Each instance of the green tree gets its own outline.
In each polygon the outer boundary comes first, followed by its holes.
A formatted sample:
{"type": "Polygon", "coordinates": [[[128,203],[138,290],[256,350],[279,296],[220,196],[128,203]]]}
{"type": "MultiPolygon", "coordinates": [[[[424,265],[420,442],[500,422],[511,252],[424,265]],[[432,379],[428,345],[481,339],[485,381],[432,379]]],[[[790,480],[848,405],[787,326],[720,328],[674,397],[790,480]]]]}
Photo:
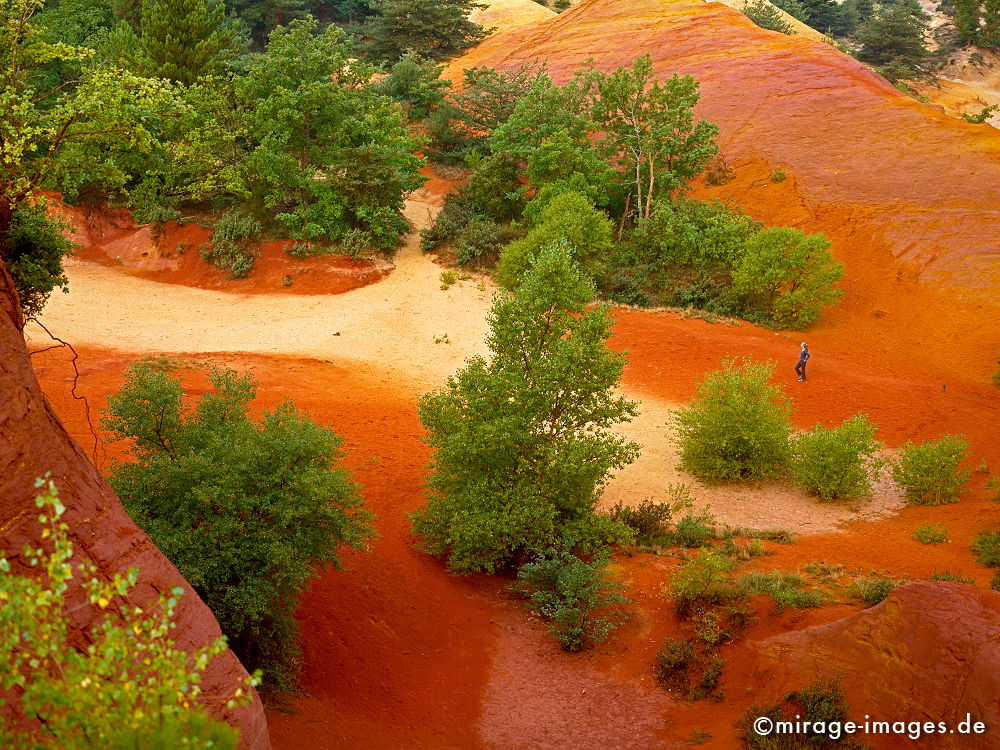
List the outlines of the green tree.
{"type": "Polygon", "coordinates": [[[636,404],[611,393],[620,380],[626,357],[606,349],[612,323],[604,307],[586,308],[594,293],[593,287],[575,267],[566,248],[543,248],[515,296],[498,296],[490,313],[489,358],[475,357],[440,390],[422,397],[418,411],[434,453],[428,482],[428,504],[412,516],[423,550],[446,558],[450,570],[496,572],[525,557],[561,545],[560,540],[584,550],[631,537],[627,527],[593,511],[611,471],[632,462],[640,447],[611,432],[611,426],[635,417],[636,404]]]}
{"type": "Polygon", "coordinates": [[[958,502],[960,494],[966,490],[964,486],[971,476],[971,470],[961,468],[961,463],[968,456],[969,444],[964,435],[944,435],[938,440],[915,444],[909,441],[900,449],[898,459],[892,466],[893,479],[904,491],[906,501],[911,504],[934,505],[958,502]]]}
{"type": "Polygon", "coordinates": [[[765,312],[772,323],[780,327],[804,329],[819,319],[822,308],[838,302],[844,294],[834,286],[843,277],[844,267],[829,251],[829,242],[822,234],[806,235],[792,227],[767,228],[747,240],[744,251],[733,272],[734,290],[749,299],[754,307],[765,312]]]}
{"type": "Polygon", "coordinates": [[[928,30],[926,17],[917,2],[900,2],[879,6],[857,32],[854,40],[861,45],[856,54],[858,59],[872,65],[890,81],[906,78],[917,78],[927,75],[931,53],[926,49],[924,38],[928,30]]]}
{"type": "Polygon", "coordinates": [[[676,413],[677,440],[681,449],[681,467],[700,478],[711,481],[759,480],[780,476],[786,471],[790,457],[791,401],[780,388],[768,383],[774,372],[773,364],[748,361],[740,363],[731,359],[722,361],[722,369],[711,372],[699,383],[694,401],[676,413]]]}
{"type": "Polygon", "coordinates": [[[286,402],[256,421],[246,412],[256,392],[252,376],[216,369],[208,376],[215,391],[202,396],[194,406],[184,406],[181,380],[149,365],[136,365],[129,370],[122,390],[110,397],[103,424],[115,437],[131,441],[135,462],[116,465],[109,478],[128,512],[173,563],[214,612],[235,653],[249,669],[262,669],[267,688],[281,692],[293,688],[299,654],[293,615],[301,594],[316,571],[328,565],[339,566],[341,544],[362,547],[372,535],[371,514],[362,508],[357,486],[340,463],[343,457],[341,438],[286,402]]]}
{"type": "Polygon", "coordinates": [[[445,91],[449,85],[448,81],[440,80],[440,76],[445,66],[424,58],[414,51],[409,50],[391,68],[390,72],[376,87],[377,91],[401,103],[406,111],[410,120],[418,120],[427,117],[432,109],[438,106],[444,101],[445,91]]]}
{"type": "Polygon", "coordinates": [[[574,261],[591,277],[600,273],[605,263],[605,257],[612,244],[613,224],[604,213],[595,208],[586,198],[574,192],[566,192],[551,199],[541,211],[537,222],[525,237],[511,243],[502,250],[497,269],[497,279],[508,288],[516,288],[532,266],[533,259],[545,248],[564,243],[570,250],[574,261]]]}
{"type": "Polygon", "coordinates": [[[74,65],[87,59],[92,51],[49,39],[34,17],[42,7],[42,0],[6,0],[0,22],[0,258],[6,265],[18,265],[11,277],[16,291],[34,315],[54,288],[65,287],[60,254],[52,252],[52,226],[47,226],[38,214],[30,215],[29,206],[41,206],[37,191],[58,186],[60,178],[86,168],[122,175],[113,162],[125,147],[138,159],[156,145],[156,134],[164,118],[177,112],[176,94],[164,82],[147,80],[116,70],[87,68],[80,80],[67,85],[45,74],[47,67],[57,63],[74,65]]]}
{"type": "Polygon", "coordinates": [[[676,74],[661,83],[656,78],[649,54],[635,60],[631,68],[624,67],[608,74],[593,67],[581,74],[591,103],[591,116],[598,130],[597,147],[610,161],[620,167],[631,184],[627,202],[634,216],[649,217],[655,197],[671,196],[686,186],[687,181],[705,168],[718,151],[714,140],[719,130],[714,124],[694,118],[693,109],[699,98],[697,81],[691,76],[680,77],[676,74]]]}
{"type": "Polygon", "coordinates": [[[167,79],[176,83],[189,84],[201,77],[222,72],[227,58],[232,56],[237,37],[234,28],[225,22],[225,11],[222,0],[143,0],[140,33],[138,37],[127,23],[121,23],[112,31],[109,42],[112,55],[125,65],[143,76],[167,79]]]}
{"type": "Polygon", "coordinates": [[[294,239],[323,244],[338,242],[352,229],[367,231],[382,250],[394,247],[408,227],[400,213],[405,195],[423,183],[418,173],[422,160],[414,154],[421,142],[408,134],[400,107],[367,85],[376,69],[355,61],[341,31],[333,26],[316,35],[316,21],[296,21],[272,32],[266,51],[250,59],[246,75],[237,82],[237,95],[246,114],[246,125],[252,145],[245,161],[246,180],[256,201],[272,211],[294,239]]]}
{"type": "Polygon", "coordinates": [[[444,60],[478,44],[490,31],[469,20],[469,14],[474,10],[487,7],[476,0],[384,0],[379,4],[377,14],[369,18],[361,28],[361,35],[367,39],[366,52],[374,59],[392,62],[398,60],[409,50],[417,50],[434,60],[444,60]]]}
{"type": "MultiPolygon", "coordinates": [[[[36,548],[28,544],[19,559],[0,556],[0,698],[0,745],[11,750],[46,747],[76,750],[143,748],[236,748],[239,731],[209,717],[197,704],[202,676],[210,661],[227,649],[223,638],[190,654],[176,647],[171,637],[177,600],[184,592],[179,586],[161,595],[157,602],[141,607],[128,597],[140,578],[137,567],[107,580],[88,559],[74,562],[74,548],[61,517],[65,509],[52,482],[37,481],[41,493],[37,498],[42,540],[36,548]],[[75,646],[72,622],[93,621],[86,647],[75,646]],[[32,571],[31,576],[14,573],[15,566],[32,571]]],[[[249,701],[251,682],[235,690],[229,706],[249,701]]]]}
{"type": "Polygon", "coordinates": [[[883,463],[876,455],[882,446],[875,438],[876,428],[864,414],[858,414],[834,428],[824,428],[820,425],[793,441],[791,472],[797,484],[823,500],[852,499],[870,495],[883,463]]]}
{"type": "Polygon", "coordinates": [[[1000,49],[1000,0],[953,0],[954,20],[963,42],[967,44],[974,44],[994,50],[1000,49]]]}
{"type": "Polygon", "coordinates": [[[742,10],[745,15],[758,26],[765,29],[779,32],[785,34],[794,34],[791,26],[785,19],[777,7],[766,0],[753,0],[744,3],[742,10]]]}

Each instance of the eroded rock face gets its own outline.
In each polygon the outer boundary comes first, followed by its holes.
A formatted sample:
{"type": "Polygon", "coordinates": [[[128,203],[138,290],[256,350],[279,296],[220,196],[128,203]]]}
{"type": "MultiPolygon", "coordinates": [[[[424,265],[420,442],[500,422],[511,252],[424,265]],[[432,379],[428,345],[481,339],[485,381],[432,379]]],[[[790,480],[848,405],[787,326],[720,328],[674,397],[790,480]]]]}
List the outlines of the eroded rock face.
{"type": "MultiPolygon", "coordinates": [[[[177,645],[191,651],[220,637],[220,629],[208,607],[195,594],[174,567],[125,513],[117,497],[80,446],[69,437],[38,387],[19,326],[20,320],[9,293],[9,277],[0,263],[0,515],[2,548],[14,561],[25,542],[38,542],[35,478],[50,472],[67,509],[65,515],[77,554],[88,556],[107,577],[135,566],[140,569],[139,581],[130,598],[145,603],[178,585],[186,589],[176,610],[178,626],[174,635],[177,645]]],[[[270,747],[263,707],[257,695],[249,706],[228,710],[224,703],[248,673],[229,650],[213,661],[203,679],[205,702],[212,714],[240,728],[243,750],[265,750],[270,747]]],[[[77,645],[83,645],[90,625],[86,620],[73,622],[77,645]]]]}
{"type": "Polygon", "coordinates": [[[753,677],[753,684],[765,686],[769,694],[779,696],[798,689],[818,676],[841,675],[851,709],[850,718],[863,721],[865,713],[878,720],[948,722],[953,729],[968,714],[990,727],[988,734],[976,737],[951,735],[925,737],[919,746],[931,748],[1000,748],[1000,597],[1000,593],[949,582],[911,584],[895,589],[883,603],[839,621],[767,639],[757,646],[761,659],[753,677]]]}

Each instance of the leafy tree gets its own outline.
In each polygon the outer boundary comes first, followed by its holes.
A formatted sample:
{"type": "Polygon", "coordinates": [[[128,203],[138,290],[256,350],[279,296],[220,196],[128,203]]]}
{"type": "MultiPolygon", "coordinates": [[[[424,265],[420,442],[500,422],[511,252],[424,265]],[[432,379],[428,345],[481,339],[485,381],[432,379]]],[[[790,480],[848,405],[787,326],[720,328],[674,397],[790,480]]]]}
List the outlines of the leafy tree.
{"type": "Polygon", "coordinates": [[[750,299],[755,307],[766,312],[774,324],[780,327],[804,329],[817,320],[823,307],[837,302],[844,294],[834,286],[843,277],[844,267],[829,251],[829,242],[822,234],[806,235],[792,227],[768,228],[747,240],[743,253],[733,273],[734,290],[750,299]]]}
{"type": "Polygon", "coordinates": [[[513,242],[502,250],[497,269],[497,277],[501,284],[509,288],[516,288],[542,249],[562,243],[569,248],[573,258],[585,272],[592,276],[600,272],[605,261],[604,257],[611,246],[613,226],[607,216],[597,209],[584,197],[574,192],[567,192],[553,198],[541,211],[538,221],[525,237],[513,242]]]}
{"type": "Polygon", "coordinates": [[[952,4],[954,11],[954,21],[964,43],[976,45],[995,50],[1000,49],[1000,0],[953,0],[952,4]]]}
{"type": "Polygon", "coordinates": [[[328,565],[339,566],[341,544],[362,547],[371,536],[370,514],[362,508],[357,486],[340,463],[343,457],[341,437],[314,422],[287,401],[255,422],[246,411],[255,395],[254,378],[228,370],[215,370],[208,377],[216,392],[203,395],[194,406],[184,407],[181,380],[149,365],[133,365],[120,392],[110,397],[103,425],[117,438],[131,440],[136,462],[117,465],[109,478],[129,512],[214,612],[234,651],[249,669],[263,669],[266,686],[280,692],[293,687],[299,651],[293,615],[300,595],[317,570],[328,565]]]}
{"type": "Polygon", "coordinates": [[[418,172],[422,161],[414,155],[420,141],[407,133],[400,108],[367,85],[375,69],[354,61],[341,30],[331,27],[316,35],[316,21],[295,21],[272,32],[266,51],[250,59],[246,75],[237,82],[237,94],[246,114],[247,129],[253,145],[246,159],[245,172],[254,199],[273,211],[294,239],[319,243],[336,243],[351,229],[367,230],[381,249],[393,248],[409,226],[400,215],[405,195],[423,182],[418,172]]]}
{"type": "MultiPolygon", "coordinates": [[[[210,661],[227,649],[224,637],[190,654],[176,647],[171,637],[177,600],[184,592],[179,586],[161,595],[157,602],[142,607],[127,598],[140,577],[137,567],[106,581],[89,559],[73,563],[74,548],[61,517],[64,511],[54,483],[37,480],[42,492],[37,498],[42,540],[37,548],[27,545],[20,559],[0,556],[0,696],[0,745],[11,750],[56,746],[65,750],[100,748],[236,748],[239,731],[211,718],[197,706],[202,675],[210,661]],[[83,649],[73,645],[72,622],[92,620],[88,644],[83,649]],[[31,575],[17,575],[15,566],[32,571],[31,575]]],[[[256,677],[235,691],[229,706],[250,701],[249,687],[257,682],[256,677]]]]}
{"type": "Polygon", "coordinates": [[[43,203],[33,205],[23,204],[14,212],[9,225],[6,238],[0,246],[0,251],[18,291],[23,314],[29,317],[38,315],[52,291],[59,286],[65,289],[68,282],[62,270],[62,258],[71,251],[72,244],[61,230],[61,226],[47,216],[43,203]]]}
{"type": "Polygon", "coordinates": [[[882,446],[875,439],[876,428],[863,413],[846,420],[839,427],[827,429],[818,424],[812,431],[797,438],[793,443],[792,476],[800,486],[824,500],[851,499],[871,495],[882,464],[876,455],[882,446]]]}
{"type": "Polygon", "coordinates": [[[593,511],[610,472],[633,461],[640,447],[611,432],[611,426],[635,417],[635,404],[612,393],[620,378],[626,357],[605,348],[612,324],[605,308],[586,308],[595,290],[574,265],[565,247],[543,248],[515,296],[498,296],[490,313],[489,358],[476,357],[448,381],[447,387],[422,397],[418,411],[434,453],[428,483],[428,503],[412,517],[424,551],[446,557],[450,570],[496,572],[525,557],[558,546],[561,539],[583,550],[632,537],[627,527],[593,511]]]}
{"type": "Polygon", "coordinates": [[[476,0],[384,0],[379,4],[377,14],[369,18],[361,28],[361,34],[367,39],[366,52],[375,59],[393,62],[400,59],[408,50],[418,50],[432,59],[442,60],[453,56],[479,43],[490,32],[469,19],[469,14],[474,10],[487,7],[476,0]]]}
{"type": "Polygon", "coordinates": [[[783,10],[798,20],[803,22],[807,22],[807,13],[800,0],[774,0],[772,4],[783,10]]]}
{"type": "Polygon", "coordinates": [[[694,401],[676,413],[677,439],[681,449],[681,467],[703,479],[712,481],[759,480],[779,476],[786,470],[790,456],[789,449],[791,402],[779,387],[768,384],[775,371],[772,363],[740,362],[730,359],[722,362],[722,369],[711,372],[699,383],[694,401]]]}
{"type": "Polygon", "coordinates": [[[892,466],[893,480],[902,487],[907,502],[912,504],[935,505],[958,502],[960,493],[966,490],[962,487],[971,475],[970,470],[959,467],[968,454],[968,443],[963,435],[944,435],[938,440],[915,444],[909,441],[901,448],[898,459],[892,466]]]}
{"type": "Polygon", "coordinates": [[[113,31],[109,40],[112,55],[136,72],[147,77],[164,78],[180,84],[191,84],[200,77],[222,72],[227,57],[231,57],[236,43],[235,29],[225,23],[225,12],[222,0],[142,0],[141,29],[138,37],[127,23],[120,23],[113,31]]]}
{"type": "Polygon", "coordinates": [[[764,0],[754,0],[744,3],[742,10],[745,15],[758,26],[765,29],[779,32],[785,34],[793,34],[793,30],[776,6],[764,0]]]}
{"type": "Polygon", "coordinates": [[[76,64],[86,59],[92,52],[56,41],[50,41],[34,17],[42,7],[42,0],[7,0],[0,22],[0,260],[9,265],[15,260],[26,273],[13,278],[16,291],[34,313],[39,310],[52,289],[65,286],[60,259],[52,248],[53,226],[45,227],[41,215],[28,211],[39,189],[57,186],[60,177],[81,168],[81,158],[66,158],[68,154],[86,155],[86,165],[112,172],[114,154],[126,145],[136,156],[148,152],[155,140],[156,128],[162,117],[176,110],[176,96],[163,82],[146,80],[114,70],[89,69],[76,85],[66,86],[44,73],[54,63],[76,64]]]}
{"type": "Polygon", "coordinates": [[[903,78],[916,78],[927,74],[930,55],[925,46],[924,37],[928,29],[927,21],[918,3],[900,2],[879,6],[871,16],[856,33],[855,40],[861,45],[856,55],[859,60],[871,64],[891,81],[903,78]]]}
{"type": "Polygon", "coordinates": [[[598,556],[587,562],[567,551],[552,551],[521,567],[518,572],[519,590],[529,597],[529,608],[548,620],[550,629],[562,647],[568,651],[579,651],[593,643],[603,641],[621,622],[620,606],[630,600],[619,593],[626,587],[608,578],[608,556],[598,556]]]}
{"type": "Polygon", "coordinates": [[[582,74],[591,102],[591,116],[598,130],[597,146],[612,162],[621,167],[632,183],[629,204],[634,216],[649,217],[655,197],[672,195],[686,185],[687,181],[705,168],[718,151],[714,140],[719,128],[704,120],[695,121],[693,109],[699,98],[697,81],[691,76],[675,76],[662,82],[656,80],[649,54],[635,60],[631,68],[624,67],[610,73],[591,68],[582,74]]]}
{"type": "Polygon", "coordinates": [[[440,105],[444,100],[445,90],[449,87],[449,82],[439,79],[445,65],[424,58],[414,51],[410,49],[392,67],[389,74],[375,87],[377,91],[401,103],[412,121],[426,118],[432,109],[440,105]]]}

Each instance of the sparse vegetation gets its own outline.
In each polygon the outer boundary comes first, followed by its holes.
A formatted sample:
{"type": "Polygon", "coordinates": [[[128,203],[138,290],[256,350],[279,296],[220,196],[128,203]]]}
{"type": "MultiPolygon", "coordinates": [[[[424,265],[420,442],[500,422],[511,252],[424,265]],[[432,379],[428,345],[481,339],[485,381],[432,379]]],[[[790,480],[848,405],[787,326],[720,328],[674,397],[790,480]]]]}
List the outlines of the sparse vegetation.
{"type": "Polygon", "coordinates": [[[743,736],[743,747],[747,750],[806,750],[817,747],[836,748],[840,750],[864,750],[853,739],[843,736],[838,730],[834,739],[834,732],[828,730],[832,724],[838,726],[846,720],[849,709],[839,675],[835,677],[823,676],[787,696],[785,704],[756,704],[747,711],[737,725],[743,736]],[[773,722],[786,721],[800,721],[811,728],[803,733],[761,735],[754,731],[753,722],[758,717],[769,717],[773,722]]]}
{"type": "Polygon", "coordinates": [[[772,364],[724,360],[722,369],[710,373],[698,386],[694,401],[676,414],[682,468],[703,479],[713,481],[760,480],[779,476],[787,470],[790,454],[790,401],[780,388],[769,384],[775,368],[772,364]]]}
{"type": "Polygon", "coordinates": [[[981,563],[989,567],[1000,567],[1000,531],[994,532],[983,530],[977,534],[972,544],[972,549],[981,563]]]}
{"type": "Polygon", "coordinates": [[[820,607],[824,599],[820,592],[804,590],[805,581],[801,575],[785,571],[772,571],[770,572],[749,572],[737,580],[737,586],[745,596],[764,595],[771,596],[775,603],[777,611],[780,612],[787,608],[800,609],[820,607]]]}
{"type": "Polygon", "coordinates": [[[928,522],[923,524],[915,529],[913,535],[915,539],[923,544],[941,544],[948,541],[948,530],[942,525],[928,522]]]}
{"type": "Polygon", "coordinates": [[[807,491],[826,501],[870,496],[883,463],[876,454],[883,446],[875,440],[876,426],[863,414],[858,414],[834,428],[824,428],[820,425],[793,441],[791,471],[796,483],[807,491]]]}
{"type": "Polygon", "coordinates": [[[651,546],[669,546],[674,540],[671,532],[672,520],[675,514],[681,510],[691,507],[693,503],[689,487],[683,484],[665,486],[664,491],[668,502],[657,502],[650,498],[645,499],[636,507],[625,506],[619,501],[611,509],[609,515],[616,521],[623,523],[634,531],[636,544],[651,546]]]}
{"type": "Polygon", "coordinates": [[[911,504],[934,505],[958,502],[960,493],[965,491],[964,486],[972,472],[959,466],[968,454],[968,442],[963,435],[944,435],[938,440],[914,444],[908,441],[900,450],[899,457],[892,467],[892,478],[903,488],[906,501],[911,504]]]}
{"type": "Polygon", "coordinates": [[[944,571],[936,572],[931,575],[928,580],[932,582],[946,581],[969,585],[975,585],[975,580],[962,575],[960,571],[952,572],[949,568],[944,571]]]}
{"type": "Polygon", "coordinates": [[[893,589],[908,582],[882,576],[865,576],[857,579],[848,586],[848,594],[863,601],[868,607],[873,606],[883,601],[893,589]]]}
{"type": "Polygon", "coordinates": [[[693,558],[681,563],[671,578],[665,590],[674,599],[676,611],[683,617],[691,617],[698,609],[710,604],[718,604],[734,597],[735,589],[727,582],[727,574],[732,570],[733,562],[711,548],[701,548],[693,558]]]}

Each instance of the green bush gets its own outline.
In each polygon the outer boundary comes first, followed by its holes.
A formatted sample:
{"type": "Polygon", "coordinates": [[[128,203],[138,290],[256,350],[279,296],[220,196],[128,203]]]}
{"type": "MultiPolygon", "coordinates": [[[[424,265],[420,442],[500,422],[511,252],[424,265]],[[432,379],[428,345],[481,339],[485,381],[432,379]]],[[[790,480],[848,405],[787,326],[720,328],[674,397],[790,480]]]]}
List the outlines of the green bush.
{"type": "Polygon", "coordinates": [[[683,484],[671,485],[665,486],[664,491],[669,500],[668,502],[656,502],[649,498],[645,499],[636,507],[625,506],[619,501],[611,509],[609,515],[616,521],[623,523],[634,531],[637,543],[650,545],[671,543],[671,524],[674,514],[682,509],[690,507],[693,503],[688,486],[683,484]]]}
{"type": "Polygon", "coordinates": [[[707,509],[700,514],[687,513],[677,522],[673,530],[668,536],[670,543],[676,546],[691,548],[702,547],[716,535],[713,523],[714,519],[707,509]]]}
{"type": "Polygon", "coordinates": [[[848,588],[848,594],[863,601],[868,607],[873,606],[883,601],[896,587],[908,583],[908,581],[902,581],[882,576],[862,577],[852,582],[848,588]]]}
{"type": "Polygon", "coordinates": [[[743,253],[733,272],[733,284],[736,292],[744,296],[753,307],[764,312],[772,323],[779,327],[804,329],[819,319],[822,308],[840,301],[844,293],[834,286],[843,277],[844,267],[829,251],[829,242],[822,234],[806,235],[793,228],[779,227],[762,230],[747,240],[743,253]]]}
{"type": "Polygon", "coordinates": [[[954,582],[967,585],[975,585],[975,580],[962,575],[960,571],[953,573],[949,568],[944,571],[936,572],[931,575],[928,580],[932,582],[938,582],[943,581],[954,582]]]}
{"type": "Polygon", "coordinates": [[[732,569],[733,565],[732,561],[710,548],[702,548],[692,559],[681,563],[664,590],[674,599],[676,611],[683,617],[689,617],[699,609],[709,604],[718,604],[734,597],[735,591],[731,586],[727,586],[728,574],[732,569]]]}
{"type": "Polygon", "coordinates": [[[73,244],[62,232],[69,227],[49,217],[42,202],[36,205],[22,204],[14,211],[6,237],[0,240],[0,259],[7,267],[19,298],[23,314],[27,317],[38,315],[52,292],[56,287],[67,291],[68,280],[63,272],[62,258],[72,251],[73,244]]]}
{"type": "Polygon", "coordinates": [[[741,577],[737,582],[737,586],[745,596],[768,595],[774,600],[778,613],[787,608],[799,609],[820,607],[823,602],[823,596],[819,592],[803,590],[805,582],[800,574],[781,571],[771,572],[751,572],[741,577]]]}
{"type": "Polygon", "coordinates": [[[843,722],[847,717],[848,707],[844,690],[841,684],[841,678],[837,677],[822,677],[789,695],[788,699],[799,705],[803,710],[803,716],[814,723],[821,722],[828,726],[833,722],[843,722]]]}
{"type": "Polygon", "coordinates": [[[823,500],[850,499],[871,495],[883,462],[876,455],[882,446],[875,440],[876,426],[863,414],[857,414],[837,427],[828,429],[818,424],[813,430],[793,440],[791,471],[793,477],[799,486],[823,500]]]}
{"type": "Polygon", "coordinates": [[[444,101],[444,92],[448,87],[448,81],[440,79],[440,75],[444,69],[444,65],[425,58],[413,50],[408,50],[391,68],[389,74],[373,87],[376,91],[401,103],[406,111],[410,121],[426,118],[432,110],[444,101]]]}
{"type": "MultiPolygon", "coordinates": [[[[154,750],[177,748],[232,750],[240,739],[238,730],[211,718],[197,705],[202,696],[201,680],[208,664],[227,649],[224,637],[191,653],[177,647],[172,640],[177,600],[185,591],[178,586],[139,607],[131,595],[141,577],[137,567],[109,579],[89,560],[76,555],[62,516],[65,511],[53,482],[37,481],[41,493],[36,499],[42,531],[37,548],[27,545],[13,566],[7,556],[0,555],[0,690],[6,698],[0,717],[0,746],[7,748],[57,748],[68,750],[147,748],[154,750]],[[82,621],[92,623],[87,636],[75,632],[82,621]],[[12,573],[14,567],[32,571],[30,576],[12,573]]],[[[229,708],[249,701],[253,678],[230,695],[229,708]]]]}
{"type": "Polygon", "coordinates": [[[613,426],[636,416],[635,404],[612,393],[620,378],[626,357],[606,349],[612,323],[605,308],[587,308],[594,290],[563,248],[544,248],[515,296],[498,296],[490,313],[489,358],[476,357],[448,381],[447,387],[422,397],[418,412],[433,451],[427,505],[413,514],[414,529],[425,552],[446,557],[451,571],[495,572],[570,539],[586,547],[630,541],[634,533],[624,524],[594,511],[610,472],[633,461],[640,448],[612,431],[613,426]]]}
{"type": "Polygon", "coordinates": [[[254,218],[238,210],[230,209],[216,222],[211,240],[203,244],[200,251],[202,259],[212,263],[229,272],[230,278],[236,279],[248,276],[252,269],[258,253],[252,248],[260,238],[263,230],[261,223],[254,218]]]}
{"type": "Polygon", "coordinates": [[[923,524],[915,529],[913,535],[916,540],[924,544],[940,544],[948,541],[948,531],[943,525],[928,523],[923,524]]]}
{"type": "Polygon", "coordinates": [[[1000,567],[1000,531],[994,532],[990,532],[983,530],[977,534],[972,544],[972,549],[982,564],[991,567],[1000,567]]]}
{"type": "Polygon", "coordinates": [[[661,647],[654,658],[654,678],[664,689],[674,692],[687,692],[690,680],[690,670],[696,659],[695,642],[690,638],[681,640],[668,638],[661,647]]]}
{"type": "Polygon", "coordinates": [[[792,704],[755,704],[743,716],[737,725],[743,737],[743,747],[747,750],[808,750],[819,747],[839,748],[843,750],[863,750],[862,746],[849,737],[841,735],[836,739],[831,739],[832,732],[831,724],[838,725],[845,721],[849,710],[844,690],[839,677],[822,677],[787,696],[786,701],[792,704]],[[776,734],[762,735],[755,732],[753,722],[759,717],[768,717],[774,722],[801,722],[803,726],[808,726],[808,731],[794,734],[776,734]],[[821,725],[824,731],[815,731],[821,725]]]}
{"type": "Polygon", "coordinates": [[[898,459],[892,468],[893,480],[903,488],[906,502],[921,505],[935,505],[958,502],[960,493],[965,491],[963,486],[971,476],[971,471],[959,467],[968,454],[968,442],[963,435],[944,435],[937,441],[927,441],[916,445],[908,441],[900,450],[898,459]]]}
{"type": "Polygon", "coordinates": [[[790,457],[789,443],[791,403],[779,387],[768,384],[774,372],[774,364],[723,360],[722,369],[708,374],[697,388],[695,400],[686,408],[679,411],[675,417],[681,454],[681,467],[700,478],[712,481],[761,480],[781,475],[786,471],[790,457]]]}
{"type": "Polygon", "coordinates": [[[608,579],[608,556],[599,556],[587,562],[564,550],[552,552],[519,568],[520,590],[529,596],[531,609],[548,620],[550,629],[564,650],[578,651],[591,644],[605,640],[623,619],[621,605],[631,600],[619,594],[626,587],[608,579]]]}
{"type": "Polygon", "coordinates": [[[341,544],[362,547],[373,534],[356,483],[340,464],[344,456],[341,437],[312,421],[288,401],[255,421],[247,411],[256,394],[253,377],[217,369],[208,376],[214,391],[201,396],[195,404],[185,405],[180,377],[141,363],[129,369],[122,390],[110,397],[102,425],[116,438],[131,441],[134,461],[114,465],[109,478],[129,514],[179,570],[214,613],[234,652],[249,669],[262,669],[267,689],[280,692],[293,689],[300,651],[294,614],[299,598],[318,569],[339,565],[341,544]]]}
{"type": "Polygon", "coordinates": [[[758,26],[764,29],[775,31],[785,34],[790,34],[794,33],[792,28],[777,8],[764,0],[752,0],[748,2],[744,2],[742,10],[745,15],[758,26]]]}

